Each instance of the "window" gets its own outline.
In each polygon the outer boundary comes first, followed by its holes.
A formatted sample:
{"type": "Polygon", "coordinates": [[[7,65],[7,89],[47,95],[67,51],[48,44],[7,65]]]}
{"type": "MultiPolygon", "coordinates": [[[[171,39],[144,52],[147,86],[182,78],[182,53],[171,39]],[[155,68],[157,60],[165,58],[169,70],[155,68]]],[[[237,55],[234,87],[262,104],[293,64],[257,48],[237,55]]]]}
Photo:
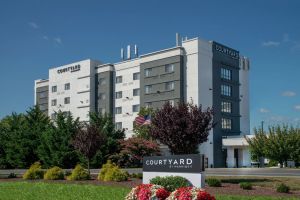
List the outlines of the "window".
{"type": "Polygon", "coordinates": [[[136,88],[137,89],[133,89],[133,96],[139,96],[140,94],[140,89],[136,88]]]}
{"type": "Polygon", "coordinates": [[[66,83],[65,86],[65,90],[70,90],[70,83],[66,83]]]}
{"type": "Polygon", "coordinates": [[[52,86],[52,93],[57,92],[57,86],[52,86]]]}
{"type": "Polygon", "coordinates": [[[117,76],[116,79],[116,83],[122,83],[122,76],[117,76]]]}
{"type": "Polygon", "coordinates": [[[152,69],[150,68],[146,69],[144,71],[145,75],[144,73],[145,77],[147,77],[151,76],[152,69]]]}
{"type": "Polygon", "coordinates": [[[166,65],[165,66],[165,72],[168,73],[175,71],[174,70],[174,64],[168,64],[166,65]]]}
{"type": "Polygon", "coordinates": [[[232,94],[232,87],[228,85],[221,85],[221,94],[225,96],[231,96],[232,94]]]}
{"type": "Polygon", "coordinates": [[[63,113],[64,117],[66,117],[70,116],[71,112],[70,114],[70,111],[64,111],[63,113]]]}
{"type": "Polygon", "coordinates": [[[138,71],[137,73],[133,73],[133,80],[140,80],[140,73],[138,71]]]}
{"type": "Polygon", "coordinates": [[[146,108],[151,108],[152,107],[152,103],[150,102],[146,102],[145,105],[146,108]]]}
{"type": "Polygon", "coordinates": [[[122,107],[116,107],[115,110],[115,114],[122,114],[122,107]]]}
{"type": "Polygon", "coordinates": [[[54,120],[56,119],[56,113],[52,113],[51,115],[51,119],[54,120]]]}
{"type": "Polygon", "coordinates": [[[105,93],[99,93],[98,95],[98,99],[103,100],[107,99],[106,98],[106,97],[105,93]]]}
{"type": "Polygon", "coordinates": [[[105,85],[106,83],[106,79],[104,78],[99,78],[99,83],[98,81],[99,85],[105,85]]]}
{"type": "Polygon", "coordinates": [[[66,97],[65,99],[64,97],[64,104],[70,104],[70,97],[66,97]]]}
{"type": "Polygon", "coordinates": [[[133,105],[132,108],[132,112],[139,112],[140,108],[140,105],[138,103],[137,105],[133,105]]]}
{"type": "Polygon", "coordinates": [[[227,118],[222,118],[222,129],[231,130],[232,126],[232,120],[227,118]]]}
{"type": "Polygon", "coordinates": [[[106,112],[105,108],[98,108],[98,112],[102,114],[103,116],[106,112]]]}
{"type": "Polygon", "coordinates": [[[166,82],[165,85],[165,90],[173,90],[174,88],[174,82],[173,81],[171,82],[166,82]]]}
{"type": "Polygon", "coordinates": [[[145,88],[145,93],[148,94],[152,92],[152,86],[150,85],[146,85],[145,88]]]}
{"type": "Polygon", "coordinates": [[[230,113],[232,112],[232,106],[231,102],[222,101],[221,104],[221,112],[230,113]]]}
{"type": "Polygon", "coordinates": [[[39,98],[43,98],[47,97],[47,92],[43,92],[39,93],[39,98]]]}
{"type": "Polygon", "coordinates": [[[51,101],[51,106],[56,106],[57,105],[57,101],[58,100],[54,99],[52,100],[51,101]]]}
{"type": "Polygon", "coordinates": [[[225,68],[221,68],[221,77],[222,79],[231,80],[232,78],[232,70],[226,69],[225,68]]]}
{"type": "Polygon", "coordinates": [[[115,127],[117,130],[121,130],[122,128],[122,122],[117,122],[115,123],[115,127]]]}
{"type": "Polygon", "coordinates": [[[120,92],[116,92],[116,94],[115,98],[118,99],[122,98],[122,91],[118,91],[120,92]]]}
{"type": "Polygon", "coordinates": [[[47,106],[44,104],[40,105],[39,106],[40,110],[42,110],[42,111],[47,109],[47,106]]]}

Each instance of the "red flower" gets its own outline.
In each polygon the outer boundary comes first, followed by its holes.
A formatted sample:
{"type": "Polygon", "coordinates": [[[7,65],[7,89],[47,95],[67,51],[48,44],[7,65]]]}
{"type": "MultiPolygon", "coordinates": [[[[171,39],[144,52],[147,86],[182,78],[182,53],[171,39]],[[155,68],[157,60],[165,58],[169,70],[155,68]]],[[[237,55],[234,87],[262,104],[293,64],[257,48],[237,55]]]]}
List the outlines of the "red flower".
{"type": "Polygon", "coordinates": [[[160,200],[165,200],[170,194],[168,191],[162,188],[161,188],[157,190],[156,193],[156,197],[160,200]]]}
{"type": "Polygon", "coordinates": [[[204,191],[199,191],[197,196],[197,200],[215,200],[215,198],[208,193],[204,191]]]}

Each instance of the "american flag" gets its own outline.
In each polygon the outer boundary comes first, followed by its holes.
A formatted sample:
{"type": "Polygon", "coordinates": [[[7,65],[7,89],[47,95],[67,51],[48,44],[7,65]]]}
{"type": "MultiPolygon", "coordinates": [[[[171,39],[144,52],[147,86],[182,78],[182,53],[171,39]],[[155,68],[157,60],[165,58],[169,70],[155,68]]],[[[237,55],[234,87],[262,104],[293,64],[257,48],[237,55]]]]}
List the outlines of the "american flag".
{"type": "Polygon", "coordinates": [[[149,125],[151,122],[151,117],[148,115],[144,115],[146,116],[137,116],[135,119],[135,123],[138,125],[149,125]]]}

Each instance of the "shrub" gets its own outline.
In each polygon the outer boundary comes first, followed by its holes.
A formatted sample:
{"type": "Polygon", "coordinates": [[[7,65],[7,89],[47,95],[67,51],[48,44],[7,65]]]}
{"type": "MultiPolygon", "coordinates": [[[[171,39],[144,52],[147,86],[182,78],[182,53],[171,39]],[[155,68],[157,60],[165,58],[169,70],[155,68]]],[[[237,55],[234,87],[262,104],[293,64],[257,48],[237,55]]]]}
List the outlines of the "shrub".
{"type": "Polygon", "coordinates": [[[240,184],[240,188],[244,189],[245,190],[251,190],[252,188],[252,184],[248,182],[241,182],[240,184]]]}
{"type": "Polygon", "coordinates": [[[14,173],[10,173],[7,178],[17,178],[17,175],[14,173]]]}
{"type": "Polygon", "coordinates": [[[190,182],[186,179],[182,177],[178,176],[171,176],[161,177],[157,176],[157,177],[151,179],[150,182],[152,184],[160,185],[164,187],[166,189],[171,192],[181,187],[186,187],[191,186],[190,182]]]}
{"type": "Polygon", "coordinates": [[[160,185],[146,184],[142,184],[132,189],[129,194],[125,197],[125,200],[142,200],[155,199],[164,200],[168,197],[170,193],[160,185]]]}
{"type": "Polygon", "coordinates": [[[23,179],[42,179],[43,177],[44,172],[42,171],[40,162],[35,162],[35,163],[31,165],[29,169],[27,170],[23,176],[23,179]]]}
{"type": "Polygon", "coordinates": [[[286,185],[282,183],[281,184],[277,186],[276,191],[280,193],[288,193],[290,189],[289,186],[286,185]]]}
{"type": "Polygon", "coordinates": [[[128,173],[122,170],[116,165],[109,160],[106,164],[103,165],[98,176],[98,180],[107,181],[125,181],[128,179],[129,175],[128,173]]]}
{"type": "Polygon", "coordinates": [[[180,188],[171,193],[167,199],[165,200],[184,200],[188,199],[199,200],[215,200],[215,197],[211,196],[209,193],[202,189],[194,187],[184,187],[180,188]]]}
{"type": "Polygon", "coordinates": [[[221,181],[219,179],[213,178],[208,178],[206,181],[209,186],[212,187],[221,187],[221,181]]]}
{"type": "Polygon", "coordinates": [[[141,173],[134,173],[129,175],[131,176],[129,177],[133,178],[142,179],[143,178],[143,174],[141,173]]]}
{"type": "Polygon", "coordinates": [[[72,169],[71,175],[67,177],[67,180],[88,180],[90,177],[88,171],[81,166],[82,165],[77,164],[75,168],[74,169],[73,171],[72,169]]]}
{"type": "Polygon", "coordinates": [[[62,169],[56,166],[54,167],[53,167],[47,170],[45,174],[44,175],[44,179],[47,180],[63,180],[64,178],[64,173],[62,169]]]}

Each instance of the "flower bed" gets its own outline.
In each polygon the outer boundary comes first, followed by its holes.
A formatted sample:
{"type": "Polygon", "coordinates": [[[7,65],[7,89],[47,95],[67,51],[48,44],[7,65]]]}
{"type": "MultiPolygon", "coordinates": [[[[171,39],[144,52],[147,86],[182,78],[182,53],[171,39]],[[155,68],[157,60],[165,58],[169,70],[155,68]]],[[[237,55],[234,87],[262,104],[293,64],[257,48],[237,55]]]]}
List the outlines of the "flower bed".
{"type": "Polygon", "coordinates": [[[170,194],[166,189],[159,185],[147,184],[142,184],[132,189],[130,193],[126,196],[125,200],[215,200],[215,198],[205,191],[205,190],[194,187],[183,187],[178,189],[174,191],[170,194]]]}
{"type": "Polygon", "coordinates": [[[149,184],[142,184],[132,189],[130,193],[126,196],[125,200],[148,200],[152,199],[159,200],[164,200],[168,197],[170,193],[161,186],[157,185],[149,184]]]}

